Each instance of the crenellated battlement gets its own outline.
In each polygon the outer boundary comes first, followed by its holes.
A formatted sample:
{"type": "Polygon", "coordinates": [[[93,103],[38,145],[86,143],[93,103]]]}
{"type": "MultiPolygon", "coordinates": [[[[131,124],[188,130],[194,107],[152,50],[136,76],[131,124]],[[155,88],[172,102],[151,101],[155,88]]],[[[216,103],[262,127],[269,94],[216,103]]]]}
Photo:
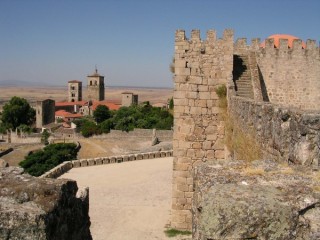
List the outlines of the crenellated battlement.
{"type": "MultiPolygon", "coordinates": [[[[192,30],[190,35],[190,39],[186,37],[185,30],[182,30],[180,29],[176,31],[175,38],[175,42],[187,42],[191,43],[202,42],[202,43],[206,42],[211,43],[215,42],[220,39],[217,39],[216,31],[214,30],[208,30],[206,34],[206,40],[202,40],[200,34],[200,30],[196,29],[192,30]]],[[[222,40],[233,40],[233,37],[234,33],[232,29],[225,29],[223,33],[222,40]]]]}
{"type": "Polygon", "coordinates": [[[240,38],[235,41],[234,45],[234,49],[235,53],[246,51],[254,51],[261,55],[260,57],[266,56],[271,57],[271,56],[278,57],[276,56],[286,57],[286,56],[291,58],[294,56],[302,56],[309,57],[315,59],[320,59],[320,50],[316,43],[316,41],[308,39],[305,44],[301,39],[293,39],[291,45],[288,39],[279,39],[279,43],[275,44],[275,39],[271,38],[266,39],[264,42],[260,42],[260,38],[255,38],[251,40],[251,45],[247,45],[247,38],[240,38]]]}

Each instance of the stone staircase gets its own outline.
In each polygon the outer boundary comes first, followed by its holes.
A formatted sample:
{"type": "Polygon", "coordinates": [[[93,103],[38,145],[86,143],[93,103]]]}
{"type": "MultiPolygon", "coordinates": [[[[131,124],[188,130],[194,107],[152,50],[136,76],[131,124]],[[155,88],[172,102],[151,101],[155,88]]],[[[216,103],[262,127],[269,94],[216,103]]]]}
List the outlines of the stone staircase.
{"type": "Polygon", "coordinates": [[[238,54],[240,55],[234,55],[233,78],[233,80],[235,85],[236,95],[242,97],[253,99],[254,99],[253,87],[251,77],[251,73],[249,61],[249,57],[248,55],[244,55],[238,54]]]}

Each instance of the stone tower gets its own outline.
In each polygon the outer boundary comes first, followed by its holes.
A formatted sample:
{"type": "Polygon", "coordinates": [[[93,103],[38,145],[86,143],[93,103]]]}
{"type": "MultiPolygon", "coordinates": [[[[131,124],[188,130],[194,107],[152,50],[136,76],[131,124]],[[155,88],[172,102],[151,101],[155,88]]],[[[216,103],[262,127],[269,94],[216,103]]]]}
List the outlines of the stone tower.
{"type": "Polygon", "coordinates": [[[55,101],[50,99],[46,99],[46,100],[36,102],[36,128],[41,128],[45,125],[55,122],[55,101]]]}
{"type": "Polygon", "coordinates": [[[72,80],[68,82],[68,101],[70,102],[81,101],[82,99],[82,81],[72,80]]]}
{"type": "Polygon", "coordinates": [[[215,91],[216,88],[224,84],[225,85],[232,81],[233,57],[233,30],[225,30],[222,39],[217,39],[215,30],[211,30],[207,32],[207,38],[201,41],[199,29],[191,31],[191,38],[187,39],[183,30],[177,30],[175,37],[175,56],[174,97],[174,120],[173,153],[174,158],[173,169],[172,215],[171,227],[179,229],[186,229],[191,230],[192,224],[192,215],[191,210],[193,194],[193,170],[200,164],[213,162],[217,159],[224,159],[225,156],[223,140],[224,136],[224,126],[219,116],[220,112],[218,97],[215,91]]]}
{"type": "Polygon", "coordinates": [[[104,80],[104,76],[103,76],[99,74],[97,69],[94,70],[96,71],[92,74],[87,76],[88,83],[87,84],[88,96],[88,100],[90,100],[103,101],[105,98],[104,80]]]}
{"type": "Polygon", "coordinates": [[[138,103],[138,95],[136,95],[131,92],[123,92],[122,95],[122,106],[126,106],[128,107],[132,105],[137,105],[138,103]]]}

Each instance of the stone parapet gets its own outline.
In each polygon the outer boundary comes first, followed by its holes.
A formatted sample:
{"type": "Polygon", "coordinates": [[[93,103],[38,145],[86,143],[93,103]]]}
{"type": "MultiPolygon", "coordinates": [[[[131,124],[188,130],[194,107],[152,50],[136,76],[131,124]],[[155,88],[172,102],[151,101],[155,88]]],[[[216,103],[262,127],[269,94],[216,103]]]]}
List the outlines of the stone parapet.
{"type": "Polygon", "coordinates": [[[261,145],[266,157],[287,162],[291,162],[297,164],[319,166],[320,152],[319,144],[320,142],[320,111],[311,112],[307,112],[292,108],[289,108],[264,102],[259,102],[239,97],[234,96],[229,99],[229,110],[232,117],[240,127],[244,131],[253,133],[258,141],[261,145]]]}
{"type": "Polygon", "coordinates": [[[88,167],[98,165],[103,165],[107,164],[120,163],[130,161],[150,159],[156,158],[160,158],[169,157],[173,156],[173,151],[171,150],[167,150],[169,151],[162,151],[142,153],[116,156],[104,157],[86,159],[82,159],[69,161],[64,162],[52,169],[40,176],[40,178],[56,178],[62,175],[66,172],[73,168],[82,167],[88,167]]]}

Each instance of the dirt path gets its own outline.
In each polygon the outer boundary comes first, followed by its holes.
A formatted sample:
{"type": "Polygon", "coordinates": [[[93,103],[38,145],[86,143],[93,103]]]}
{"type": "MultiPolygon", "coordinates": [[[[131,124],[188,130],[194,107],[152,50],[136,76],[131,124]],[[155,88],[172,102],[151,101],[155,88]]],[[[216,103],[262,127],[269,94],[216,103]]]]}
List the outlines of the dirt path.
{"type": "Polygon", "coordinates": [[[168,222],[170,218],[171,199],[172,165],[173,157],[167,158],[154,159],[123,163],[88,167],[84,168],[75,168],[61,177],[77,180],[79,186],[89,186],[90,196],[90,203],[91,231],[94,240],[151,240],[155,239],[162,240],[169,239],[164,235],[165,226],[168,222]]]}

